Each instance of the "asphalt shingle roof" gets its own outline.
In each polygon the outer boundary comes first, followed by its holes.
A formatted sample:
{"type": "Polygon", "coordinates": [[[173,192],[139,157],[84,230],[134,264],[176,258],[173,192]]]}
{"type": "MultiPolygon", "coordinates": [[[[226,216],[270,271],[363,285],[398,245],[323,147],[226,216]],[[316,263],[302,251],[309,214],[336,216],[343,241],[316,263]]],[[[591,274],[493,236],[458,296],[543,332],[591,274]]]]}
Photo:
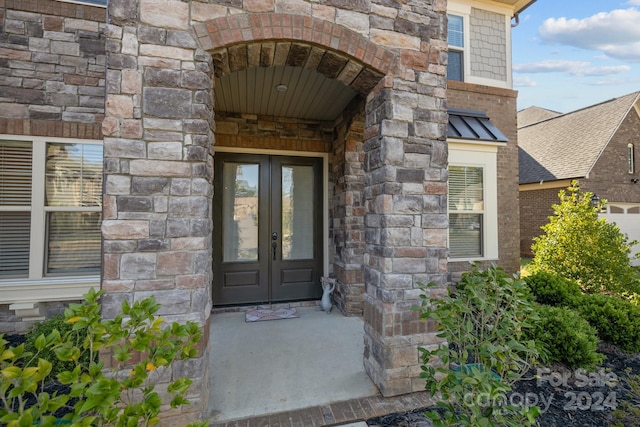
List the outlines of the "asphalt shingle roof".
{"type": "Polygon", "coordinates": [[[520,184],[554,180],[578,178],[587,176],[597,160],[634,104],[639,100],[640,92],[636,92],[572,112],[552,118],[518,129],[520,184]]]}
{"type": "Polygon", "coordinates": [[[517,127],[520,128],[524,127],[552,118],[562,115],[562,113],[547,109],[535,106],[531,106],[518,112],[517,115],[517,127]]]}

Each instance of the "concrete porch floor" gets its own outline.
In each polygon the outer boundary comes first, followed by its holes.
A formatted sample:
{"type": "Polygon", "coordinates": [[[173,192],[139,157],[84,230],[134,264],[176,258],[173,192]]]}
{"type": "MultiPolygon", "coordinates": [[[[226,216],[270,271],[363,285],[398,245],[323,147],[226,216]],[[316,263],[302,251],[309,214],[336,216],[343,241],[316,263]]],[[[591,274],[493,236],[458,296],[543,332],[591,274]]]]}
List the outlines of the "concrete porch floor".
{"type": "Polygon", "coordinates": [[[296,307],[301,318],[245,323],[245,312],[212,314],[211,323],[210,395],[209,402],[210,425],[224,427],[310,426],[341,425],[391,413],[428,406],[432,403],[425,392],[391,398],[383,398],[364,370],[363,363],[363,319],[344,316],[336,309],[329,315],[315,307],[296,307]]]}

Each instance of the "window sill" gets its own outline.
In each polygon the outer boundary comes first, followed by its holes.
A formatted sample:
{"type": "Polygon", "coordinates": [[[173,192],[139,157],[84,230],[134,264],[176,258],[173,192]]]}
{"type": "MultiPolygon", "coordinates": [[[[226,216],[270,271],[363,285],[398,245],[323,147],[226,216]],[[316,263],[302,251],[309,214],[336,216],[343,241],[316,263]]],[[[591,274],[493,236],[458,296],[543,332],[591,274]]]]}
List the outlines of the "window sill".
{"type": "Polygon", "coordinates": [[[100,276],[85,277],[50,278],[39,280],[22,280],[0,281],[0,304],[8,304],[32,302],[63,301],[76,300],[80,300],[84,294],[88,292],[90,288],[100,289],[100,276]]]}

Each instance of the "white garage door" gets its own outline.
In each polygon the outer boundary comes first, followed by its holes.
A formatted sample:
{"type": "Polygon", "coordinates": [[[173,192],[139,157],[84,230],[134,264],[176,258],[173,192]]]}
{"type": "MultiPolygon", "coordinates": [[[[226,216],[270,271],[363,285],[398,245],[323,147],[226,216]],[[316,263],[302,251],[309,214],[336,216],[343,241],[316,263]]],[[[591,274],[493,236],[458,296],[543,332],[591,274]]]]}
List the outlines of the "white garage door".
{"type": "MultiPolygon", "coordinates": [[[[614,222],[618,225],[622,233],[626,235],[629,240],[636,240],[640,242],[640,204],[629,204],[608,202],[606,208],[606,212],[601,213],[600,216],[605,218],[609,221],[614,222]]],[[[632,255],[640,251],[640,243],[632,248],[632,255]]],[[[640,260],[634,260],[632,265],[640,265],[640,260]]]]}

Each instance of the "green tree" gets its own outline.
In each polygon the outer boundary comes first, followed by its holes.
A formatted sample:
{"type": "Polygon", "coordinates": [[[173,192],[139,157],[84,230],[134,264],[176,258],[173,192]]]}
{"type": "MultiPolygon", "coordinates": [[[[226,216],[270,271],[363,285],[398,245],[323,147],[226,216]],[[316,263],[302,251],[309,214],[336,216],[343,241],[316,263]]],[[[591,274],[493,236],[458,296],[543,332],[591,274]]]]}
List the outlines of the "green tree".
{"type": "Polygon", "coordinates": [[[592,193],[580,191],[577,181],[573,181],[570,187],[559,192],[560,203],[553,206],[554,214],[542,228],[545,233],[535,239],[532,248],[535,255],[531,265],[532,271],[549,271],[577,281],[584,291],[591,293],[602,292],[608,293],[637,292],[638,283],[635,269],[631,266],[629,258],[634,241],[630,242],[620,231],[619,227],[603,218],[598,218],[598,213],[607,201],[601,200],[598,206],[592,206],[592,193]]]}

